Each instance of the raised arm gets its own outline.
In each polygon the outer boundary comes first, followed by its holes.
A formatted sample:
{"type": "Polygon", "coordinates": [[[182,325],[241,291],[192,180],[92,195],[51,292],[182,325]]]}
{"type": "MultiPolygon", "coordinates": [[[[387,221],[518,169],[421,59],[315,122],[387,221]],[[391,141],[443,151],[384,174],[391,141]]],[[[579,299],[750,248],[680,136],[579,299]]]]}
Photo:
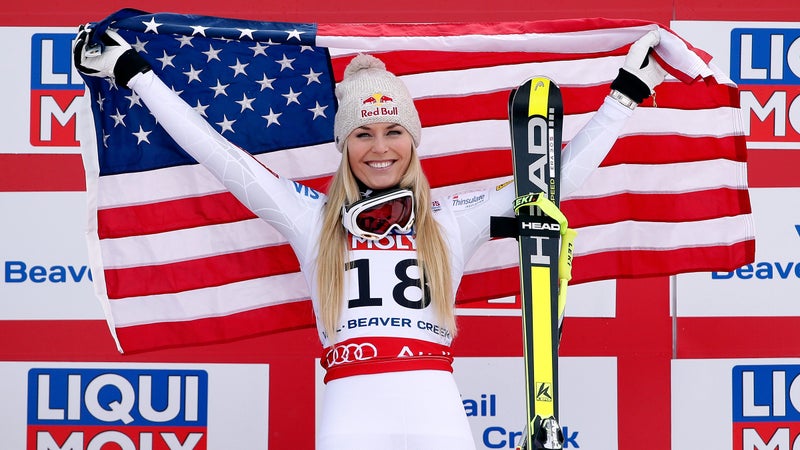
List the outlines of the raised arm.
{"type": "Polygon", "coordinates": [[[653,89],[664,80],[666,73],[650,53],[650,49],[659,43],[660,39],[658,31],[650,31],[631,46],[624,63],[611,87],[611,91],[601,107],[568,144],[562,156],[562,173],[561,194],[562,198],[579,188],[602,162],[619,136],[620,132],[638,104],[653,93],[653,89]]]}
{"type": "Polygon", "coordinates": [[[309,208],[305,202],[310,199],[298,199],[297,191],[289,180],[283,180],[266,168],[250,154],[228,141],[219,133],[196,111],[160,80],[141,56],[115,32],[109,30],[102,38],[105,45],[102,50],[88,45],[91,30],[82,27],[77,38],[74,54],[76,67],[84,74],[114,79],[117,86],[127,86],[136,92],[169,135],[189,154],[212,173],[232,194],[254,213],[274,226],[290,241],[302,240],[307,234],[304,230],[315,217],[311,217],[319,208],[309,208]]]}

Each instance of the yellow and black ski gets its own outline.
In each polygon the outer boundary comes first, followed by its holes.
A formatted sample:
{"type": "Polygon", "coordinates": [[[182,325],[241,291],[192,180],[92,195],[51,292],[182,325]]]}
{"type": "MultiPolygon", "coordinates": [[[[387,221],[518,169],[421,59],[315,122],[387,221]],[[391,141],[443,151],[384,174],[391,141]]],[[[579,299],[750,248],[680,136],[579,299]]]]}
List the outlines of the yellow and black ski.
{"type": "Polygon", "coordinates": [[[563,317],[564,299],[570,269],[573,232],[568,230],[566,220],[558,208],[563,112],[561,94],[557,85],[548,78],[534,77],[512,91],[509,103],[509,111],[514,167],[514,176],[517,196],[515,207],[520,256],[520,274],[523,323],[527,428],[517,449],[563,449],[563,437],[558,420],[558,352],[560,317],[563,317]],[[559,259],[564,266],[559,277],[559,259]]]}

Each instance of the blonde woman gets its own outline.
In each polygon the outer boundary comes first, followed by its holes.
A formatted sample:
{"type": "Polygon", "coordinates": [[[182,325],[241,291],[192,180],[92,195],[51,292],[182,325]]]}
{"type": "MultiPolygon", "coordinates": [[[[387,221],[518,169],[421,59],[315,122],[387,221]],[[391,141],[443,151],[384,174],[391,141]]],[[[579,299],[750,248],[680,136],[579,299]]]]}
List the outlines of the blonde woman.
{"type": "MultiPolygon", "coordinates": [[[[108,32],[109,43],[100,55],[84,51],[90,31],[82,27],[75,49],[75,64],[85,75],[115,77],[116,83],[133,89],[177,143],[210,171],[247,207],[282,233],[294,249],[311,292],[323,354],[326,387],[317,434],[318,450],[400,449],[462,450],[476,448],[452,372],[450,345],[456,333],[454,295],[468,259],[489,237],[490,216],[511,216],[514,187],[508,184],[434,200],[416,152],[421,140],[421,124],[412,99],[403,82],[374,57],[360,54],[351,61],[335,91],[339,104],[334,123],[335,143],[343,158],[326,195],[296,188],[295,183],[275,175],[245,152],[228,142],[157,77],[148,64],[114,32],[108,32]]],[[[599,164],[637,103],[649,95],[665,75],[646,52],[658,42],[658,34],[650,34],[634,46],[602,107],[571,143],[564,156],[564,185],[580,185],[581,179],[569,176],[599,164]]]]}

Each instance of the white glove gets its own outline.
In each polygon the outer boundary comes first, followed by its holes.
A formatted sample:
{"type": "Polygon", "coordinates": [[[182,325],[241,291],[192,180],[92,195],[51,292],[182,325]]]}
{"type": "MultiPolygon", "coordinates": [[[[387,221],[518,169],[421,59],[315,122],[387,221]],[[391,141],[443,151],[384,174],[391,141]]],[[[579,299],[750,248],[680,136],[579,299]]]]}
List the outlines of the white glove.
{"type": "Polygon", "coordinates": [[[651,48],[659,43],[660,38],[659,32],[652,30],[632,44],[626,57],[624,64],[615,80],[611,83],[612,96],[625,106],[632,108],[654,93],[654,88],[663,81],[667,72],[662,68],[651,54],[651,48]],[[622,96],[617,95],[620,92],[622,96]]]}
{"type": "Polygon", "coordinates": [[[138,73],[150,70],[150,66],[119,34],[112,30],[107,30],[100,38],[103,45],[91,44],[90,40],[94,31],[90,24],[80,25],[73,52],[74,64],[79,71],[86,75],[107,78],[114,78],[117,84],[126,86],[132,77],[138,73]]]}
{"type": "Polygon", "coordinates": [[[660,36],[658,31],[652,30],[632,44],[624,62],[623,69],[634,75],[647,85],[652,95],[654,88],[662,82],[666,75],[666,71],[662,68],[651,54],[650,50],[660,42],[660,36]]]}

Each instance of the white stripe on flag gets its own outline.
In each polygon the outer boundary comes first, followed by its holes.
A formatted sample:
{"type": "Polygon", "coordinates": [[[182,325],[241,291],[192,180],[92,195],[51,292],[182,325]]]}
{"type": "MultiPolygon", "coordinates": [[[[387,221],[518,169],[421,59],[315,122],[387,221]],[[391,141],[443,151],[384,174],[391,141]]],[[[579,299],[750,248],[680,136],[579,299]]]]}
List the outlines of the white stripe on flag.
{"type": "Polygon", "coordinates": [[[185,291],[178,294],[166,294],[126,298],[109,301],[117,326],[121,327],[168,321],[186,321],[210,317],[220,317],[245,311],[308,299],[308,289],[303,275],[299,272],[257,279],[253,279],[224,285],[185,291]]]}
{"type": "Polygon", "coordinates": [[[609,83],[615,78],[624,59],[620,57],[604,57],[593,59],[588,65],[586,60],[536,62],[458,70],[433,72],[401,76],[414,99],[444,98],[471,95],[478,93],[488,93],[509,90],[519,85],[532,76],[548,76],[558,81],[559,86],[566,87],[594,86],[604,83],[609,83]]]}
{"type": "Polygon", "coordinates": [[[106,269],[118,269],[131,267],[179,262],[286,243],[286,239],[271,226],[259,218],[236,222],[183,229],[167,232],[113,239],[105,239],[101,242],[106,269]]]}
{"type": "Polygon", "coordinates": [[[473,256],[467,263],[465,267],[465,275],[493,270],[519,266],[519,248],[516,239],[508,239],[496,239],[488,242],[480,246],[473,256]]]}
{"type": "Polygon", "coordinates": [[[412,50],[458,51],[468,52],[499,51],[553,52],[574,53],[601,52],[615,49],[630,43],[650,30],[659,29],[656,24],[638,26],[566,32],[505,34],[480,34],[449,36],[394,36],[370,37],[337,35],[318,35],[316,39],[317,45],[339,50],[336,55],[353,53],[352,49],[363,51],[412,50]]]}
{"type": "Polygon", "coordinates": [[[622,193],[652,193],[661,194],[672,193],[676,194],[722,188],[746,189],[746,163],[722,159],[692,162],[650,165],[628,164],[597,168],[581,187],[563,199],[596,198],[622,193]]]}
{"type": "MultiPolygon", "coordinates": [[[[620,137],[639,135],[670,135],[696,137],[727,137],[740,134],[741,130],[737,130],[735,126],[738,122],[739,109],[728,107],[691,110],[687,109],[657,108],[637,108],[623,128],[620,137]]],[[[565,142],[571,140],[590,119],[595,112],[567,115],[564,119],[563,138],[565,142]]]]}
{"type": "Polygon", "coordinates": [[[575,243],[575,257],[601,252],[633,250],[671,250],[685,248],[725,245],[742,242],[754,238],[751,215],[738,215],[731,217],[724,217],[701,221],[668,223],[627,221],[580,228],[575,243]]]}

